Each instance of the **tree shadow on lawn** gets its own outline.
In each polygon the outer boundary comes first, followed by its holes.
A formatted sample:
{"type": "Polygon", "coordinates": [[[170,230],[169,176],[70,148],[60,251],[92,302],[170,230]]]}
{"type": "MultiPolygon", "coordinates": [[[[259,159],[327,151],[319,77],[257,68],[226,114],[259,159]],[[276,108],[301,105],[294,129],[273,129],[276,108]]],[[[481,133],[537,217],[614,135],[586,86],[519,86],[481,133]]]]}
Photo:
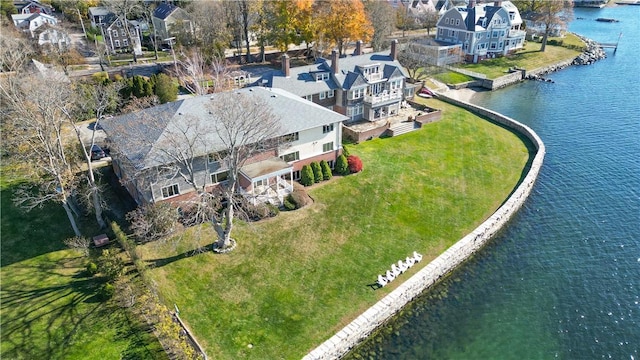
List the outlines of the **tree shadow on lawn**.
{"type": "Polygon", "coordinates": [[[147,264],[151,267],[161,267],[172,263],[177,261],[191,257],[205,252],[212,251],[213,243],[191,250],[178,254],[170,257],[158,259],[146,260],[147,264]]]}
{"type": "Polygon", "coordinates": [[[72,276],[70,283],[48,286],[41,281],[36,284],[44,285],[39,287],[30,287],[19,281],[8,285],[4,283],[0,293],[1,304],[0,309],[3,314],[0,324],[3,332],[3,358],[62,358],[68,345],[80,327],[87,325],[87,319],[96,319],[95,312],[105,310],[105,306],[98,298],[96,294],[100,284],[95,278],[72,276]]]}

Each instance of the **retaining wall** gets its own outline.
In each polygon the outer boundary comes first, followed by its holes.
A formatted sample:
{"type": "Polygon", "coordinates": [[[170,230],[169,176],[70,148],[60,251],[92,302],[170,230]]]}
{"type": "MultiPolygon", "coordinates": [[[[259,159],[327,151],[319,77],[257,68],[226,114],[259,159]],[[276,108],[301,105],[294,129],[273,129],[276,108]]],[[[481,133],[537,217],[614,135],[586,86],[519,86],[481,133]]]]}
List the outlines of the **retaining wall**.
{"type": "MultiPolygon", "coordinates": [[[[534,131],[525,125],[493,111],[464,102],[450,98],[442,94],[438,94],[440,99],[462,107],[506,126],[530,139],[537,150],[528,173],[508,199],[494,214],[474,230],[456,243],[414,275],[350,323],[336,334],[305,356],[302,360],[338,359],[367,337],[377,328],[386,322],[412,300],[434,284],[442,277],[452,271],[483,247],[514,215],[522,206],[530,193],[542,166],[545,153],[545,147],[541,140],[534,131]]],[[[372,274],[372,282],[376,274],[372,274]]]]}

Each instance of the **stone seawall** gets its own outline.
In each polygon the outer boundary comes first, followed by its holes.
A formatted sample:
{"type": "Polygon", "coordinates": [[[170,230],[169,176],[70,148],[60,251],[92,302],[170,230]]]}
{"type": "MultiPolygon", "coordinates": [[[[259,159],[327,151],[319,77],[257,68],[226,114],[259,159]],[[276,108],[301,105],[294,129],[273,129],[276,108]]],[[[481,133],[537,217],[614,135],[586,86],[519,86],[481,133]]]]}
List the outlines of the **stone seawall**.
{"type": "MultiPolygon", "coordinates": [[[[545,154],[545,147],[541,140],[535,132],[527,126],[496,112],[464,102],[450,98],[443,94],[438,94],[440,99],[453,104],[467,109],[479,115],[484,116],[525,136],[533,143],[536,149],[536,153],[529,170],[525,177],[507,200],[485,221],[470,233],[461,239],[418,272],[350,323],[336,334],[305,356],[303,360],[337,359],[341,357],[370,335],[374,330],[382,325],[401,310],[408,303],[437,282],[441,278],[455,269],[481,249],[511,219],[524,203],[531,191],[542,166],[545,154]]],[[[373,282],[375,274],[371,274],[373,282]]]]}

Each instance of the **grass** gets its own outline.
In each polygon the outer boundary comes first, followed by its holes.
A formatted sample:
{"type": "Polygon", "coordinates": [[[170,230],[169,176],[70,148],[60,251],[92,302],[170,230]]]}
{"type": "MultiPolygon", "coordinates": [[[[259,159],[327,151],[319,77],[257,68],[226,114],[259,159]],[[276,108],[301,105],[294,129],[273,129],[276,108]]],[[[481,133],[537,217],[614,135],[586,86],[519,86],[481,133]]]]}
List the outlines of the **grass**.
{"type": "Polygon", "coordinates": [[[437,80],[446,84],[456,84],[463,83],[474,80],[474,78],[470,76],[456,72],[450,71],[443,72],[432,75],[433,78],[437,80]]]}
{"type": "MultiPolygon", "coordinates": [[[[490,79],[494,79],[507,74],[509,68],[516,67],[531,70],[551,65],[561,61],[576,58],[580,53],[580,51],[561,46],[554,46],[547,44],[546,48],[544,52],[540,52],[541,43],[529,41],[525,45],[524,49],[510,56],[484,60],[475,64],[467,64],[459,65],[459,67],[465,69],[484,74],[490,79]]],[[[578,45],[581,41],[572,34],[568,34],[565,40],[563,38],[563,45],[578,45]]]]}
{"type": "Polygon", "coordinates": [[[168,306],[177,305],[183,317],[212,359],[298,359],[328,338],[479,224],[497,209],[519,182],[531,156],[525,142],[509,131],[457,108],[430,98],[425,103],[444,110],[443,120],[425,126],[422,130],[392,138],[374,140],[350,147],[350,151],[362,157],[365,167],[363,172],[316,185],[308,191],[315,200],[314,204],[293,212],[283,212],[276,218],[252,224],[239,223],[233,234],[239,245],[231,254],[219,255],[208,252],[193,255],[192,249],[213,243],[214,235],[208,226],[190,228],[176,241],[147,244],[138,248],[152,268],[150,274],[157,284],[159,292],[168,306]],[[415,251],[423,253],[425,260],[389,286],[375,291],[370,285],[395,262],[415,251]]]}
{"type": "MultiPolygon", "coordinates": [[[[96,293],[101,283],[84,275],[84,268],[86,260],[64,246],[63,240],[74,235],[65,213],[59,205],[51,204],[26,214],[14,207],[11,200],[15,186],[22,180],[18,172],[4,164],[0,179],[1,221],[1,259],[0,276],[2,280],[0,312],[2,335],[0,342],[0,358],[5,359],[166,359],[166,355],[153,335],[147,331],[136,321],[128,317],[128,313],[112,304],[98,301],[96,293]]],[[[83,233],[90,235],[96,229],[89,220],[80,223],[83,233]]]]}

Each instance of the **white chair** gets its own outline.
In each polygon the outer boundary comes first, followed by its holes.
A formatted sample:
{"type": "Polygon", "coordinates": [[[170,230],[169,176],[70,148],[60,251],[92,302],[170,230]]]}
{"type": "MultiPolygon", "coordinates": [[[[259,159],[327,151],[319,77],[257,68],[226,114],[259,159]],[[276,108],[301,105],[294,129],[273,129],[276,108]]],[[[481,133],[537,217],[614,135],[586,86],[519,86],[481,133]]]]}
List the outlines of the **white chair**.
{"type": "Polygon", "coordinates": [[[405,264],[407,264],[408,267],[412,267],[415,263],[415,259],[412,257],[408,257],[410,256],[406,257],[405,264]]]}
{"type": "Polygon", "coordinates": [[[388,280],[382,275],[378,275],[377,283],[381,286],[379,287],[384,287],[388,282],[388,280]]]}
{"type": "Polygon", "coordinates": [[[398,266],[399,270],[403,273],[408,270],[409,266],[403,263],[402,260],[399,260],[398,262],[398,266]]]}
{"type": "Polygon", "coordinates": [[[395,265],[397,264],[392,264],[391,267],[391,271],[396,277],[402,273],[399,268],[395,265]]]}
{"type": "Polygon", "coordinates": [[[413,256],[416,262],[420,262],[422,259],[422,255],[418,253],[415,250],[413,253],[413,256]]]}
{"type": "Polygon", "coordinates": [[[386,274],[386,278],[388,282],[390,282],[394,280],[396,276],[392,273],[390,272],[392,271],[387,270],[386,274]]]}

